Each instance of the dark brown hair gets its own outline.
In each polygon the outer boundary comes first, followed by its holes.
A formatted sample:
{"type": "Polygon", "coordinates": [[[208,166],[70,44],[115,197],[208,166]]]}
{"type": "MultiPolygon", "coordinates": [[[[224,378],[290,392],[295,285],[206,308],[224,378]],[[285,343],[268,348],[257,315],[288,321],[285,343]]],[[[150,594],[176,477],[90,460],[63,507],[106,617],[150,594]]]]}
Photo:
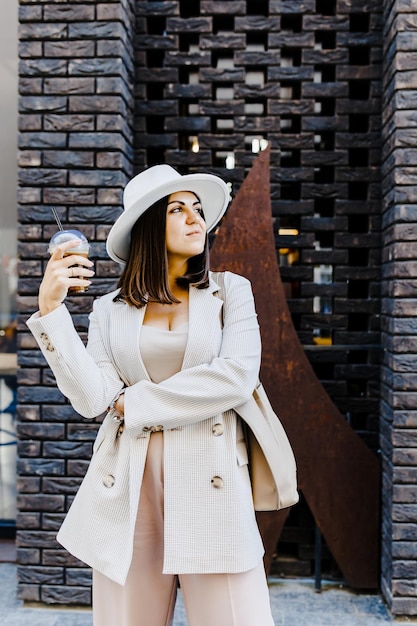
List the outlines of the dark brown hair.
{"type": "MultiPolygon", "coordinates": [[[[166,215],[169,195],[155,203],[141,215],[132,228],[129,254],[126,264],[118,282],[119,292],[114,300],[122,300],[131,305],[141,309],[149,300],[165,304],[179,303],[169,288],[168,275],[168,263],[166,245],[166,215]]],[[[176,279],[179,286],[193,285],[200,289],[207,288],[209,284],[209,254],[208,239],[207,234],[203,252],[189,259],[186,274],[176,279]]]]}

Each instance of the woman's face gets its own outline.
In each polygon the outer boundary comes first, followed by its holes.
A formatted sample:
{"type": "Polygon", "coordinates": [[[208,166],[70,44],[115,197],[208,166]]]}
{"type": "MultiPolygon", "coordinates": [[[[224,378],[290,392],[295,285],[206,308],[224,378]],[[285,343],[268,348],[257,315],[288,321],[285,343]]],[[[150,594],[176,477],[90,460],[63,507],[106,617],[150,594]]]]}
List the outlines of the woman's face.
{"type": "Polygon", "coordinates": [[[202,253],[204,249],[206,238],[206,225],[202,215],[202,207],[200,201],[194,193],[186,191],[172,193],[168,198],[166,222],[166,246],[169,260],[176,258],[183,261],[202,253]]]}

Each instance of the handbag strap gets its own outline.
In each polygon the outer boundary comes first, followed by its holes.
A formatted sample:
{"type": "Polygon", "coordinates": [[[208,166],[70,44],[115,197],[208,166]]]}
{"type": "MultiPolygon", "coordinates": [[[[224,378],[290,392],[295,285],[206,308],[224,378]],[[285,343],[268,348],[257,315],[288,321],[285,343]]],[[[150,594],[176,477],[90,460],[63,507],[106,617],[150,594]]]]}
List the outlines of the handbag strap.
{"type": "Polygon", "coordinates": [[[216,296],[220,298],[224,301],[225,301],[225,272],[213,272],[212,275],[213,280],[214,280],[219,287],[220,288],[216,293],[215,291],[216,296]]]}
{"type": "Polygon", "coordinates": [[[225,283],[224,278],[225,272],[213,272],[212,277],[213,279],[219,287],[219,290],[214,293],[214,295],[223,301],[223,305],[221,315],[222,313],[222,325],[223,327],[224,315],[224,307],[226,303],[226,297],[225,283]]]}

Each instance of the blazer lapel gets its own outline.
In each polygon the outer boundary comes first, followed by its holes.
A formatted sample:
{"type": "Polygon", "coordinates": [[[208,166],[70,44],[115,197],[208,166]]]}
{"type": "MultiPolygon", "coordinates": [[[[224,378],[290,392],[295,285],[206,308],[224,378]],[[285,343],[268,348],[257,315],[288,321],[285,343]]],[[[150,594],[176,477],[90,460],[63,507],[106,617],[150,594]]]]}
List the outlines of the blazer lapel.
{"type": "Polygon", "coordinates": [[[198,289],[194,287],[190,287],[189,300],[189,331],[187,344],[182,365],[182,370],[197,365],[213,358],[213,335],[222,328],[221,317],[222,301],[213,294],[219,289],[216,282],[210,277],[210,286],[206,289],[198,289]]]}
{"type": "Polygon", "coordinates": [[[139,346],[140,332],[146,310],[146,306],[139,309],[121,302],[115,304],[116,308],[110,320],[110,344],[112,348],[114,359],[123,380],[129,385],[143,379],[150,379],[141,357],[139,346]]]}

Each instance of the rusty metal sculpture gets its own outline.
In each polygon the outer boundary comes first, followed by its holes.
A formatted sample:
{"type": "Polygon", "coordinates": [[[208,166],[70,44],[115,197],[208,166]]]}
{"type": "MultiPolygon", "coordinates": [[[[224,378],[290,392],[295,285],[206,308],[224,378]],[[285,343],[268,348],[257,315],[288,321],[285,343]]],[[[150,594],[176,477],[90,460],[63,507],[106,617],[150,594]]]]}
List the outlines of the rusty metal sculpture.
{"type": "MultiPolygon", "coordinates": [[[[298,466],[299,486],[335,560],[340,568],[348,584],[357,589],[378,588],[379,538],[379,461],[346,422],[315,375],[293,326],[280,277],[272,228],[269,174],[269,149],[259,155],[233,202],[215,238],[211,252],[211,266],[218,271],[227,269],[247,276],[252,282],[260,324],[263,344],[261,377],[275,410],[279,414],[293,446],[298,466]]],[[[266,550],[266,566],[268,570],[288,511],[258,513],[258,519],[266,550]]]]}

